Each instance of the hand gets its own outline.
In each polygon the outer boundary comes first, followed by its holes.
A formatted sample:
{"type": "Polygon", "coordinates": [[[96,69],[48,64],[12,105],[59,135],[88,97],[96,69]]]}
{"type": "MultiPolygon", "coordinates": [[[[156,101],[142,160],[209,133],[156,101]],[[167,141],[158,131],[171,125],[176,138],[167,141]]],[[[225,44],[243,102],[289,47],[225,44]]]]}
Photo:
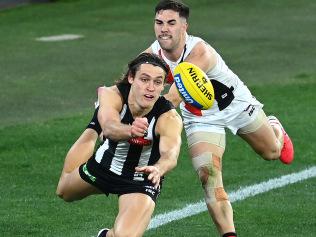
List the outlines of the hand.
{"type": "Polygon", "coordinates": [[[134,169],[138,172],[142,172],[148,174],[148,180],[149,180],[154,184],[156,189],[157,189],[160,183],[160,179],[161,177],[160,172],[158,168],[159,167],[153,166],[145,166],[141,167],[137,167],[134,169]]]}
{"type": "Polygon", "coordinates": [[[144,136],[147,132],[148,126],[149,126],[147,118],[138,118],[140,117],[136,118],[135,119],[131,126],[131,136],[132,138],[137,137],[144,137],[144,136]]]}

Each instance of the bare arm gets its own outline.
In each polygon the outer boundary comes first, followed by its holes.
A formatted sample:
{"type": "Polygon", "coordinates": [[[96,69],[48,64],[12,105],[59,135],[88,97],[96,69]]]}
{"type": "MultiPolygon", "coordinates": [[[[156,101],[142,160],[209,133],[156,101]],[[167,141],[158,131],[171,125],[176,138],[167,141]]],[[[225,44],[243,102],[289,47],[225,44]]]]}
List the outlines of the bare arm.
{"type": "Polygon", "coordinates": [[[99,109],[98,118],[103,134],[106,138],[110,138],[114,140],[120,140],[127,139],[131,137],[131,126],[127,125],[121,123],[120,118],[119,112],[122,108],[122,100],[119,92],[116,87],[102,87],[98,89],[99,109]]]}
{"type": "Polygon", "coordinates": [[[137,167],[135,171],[144,172],[149,174],[148,179],[152,181],[156,188],[158,187],[161,177],[171,170],[176,166],[180,150],[181,144],[181,140],[182,122],[181,118],[175,110],[170,110],[164,114],[158,119],[156,129],[157,134],[160,135],[159,149],[161,157],[155,165],[151,166],[137,167]]]}
{"type": "Polygon", "coordinates": [[[199,42],[193,49],[191,52],[185,60],[186,61],[194,64],[202,69],[205,73],[213,68],[216,64],[216,56],[215,51],[211,46],[204,42],[199,42]]]}
{"type": "Polygon", "coordinates": [[[181,143],[182,121],[180,115],[174,110],[172,110],[162,115],[162,117],[157,121],[157,125],[156,130],[160,137],[160,141],[159,148],[161,156],[159,160],[155,165],[159,170],[161,175],[165,174],[176,166],[178,157],[180,151],[181,143]]]}
{"type": "Polygon", "coordinates": [[[95,130],[88,128],[87,128],[72,146],[68,152],[66,156],[63,171],[63,173],[69,173],[79,166],[84,163],[92,156],[94,149],[98,136],[98,135],[95,130]]]}
{"type": "Polygon", "coordinates": [[[178,107],[179,105],[183,100],[179,93],[177,88],[176,87],[176,86],[174,82],[170,87],[168,93],[163,96],[172,103],[174,107],[178,107]]]}
{"type": "Polygon", "coordinates": [[[132,125],[129,125],[121,123],[120,112],[122,108],[123,104],[122,99],[118,90],[116,86],[110,87],[100,87],[98,91],[99,105],[98,119],[101,126],[104,137],[109,138],[116,141],[121,140],[127,140],[133,137],[142,137],[147,129],[148,123],[146,118],[136,118],[132,125]]]}
{"type": "Polygon", "coordinates": [[[68,152],[65,159],[63,168],[58,184],[56,192],[60,196],[67,185],[68,185],[69,181],[70,174],[77,168],[82,164],[84,163],[92,156],[94,149],[98,136],[97,132],[93,129],[87,128],[72,146],[68,152]]]}
{"type": "MultiPolygon", "coordinates": [[[[210,46],[203,42],[199,42],[193,49],[189,55],[185,60],[186,61],[194,64],[201,68],[204,72],[206,72],[213,68],[215,66],[216,62],[215,50],[210,46]]],[[[173,83],[169,90],[167,94],[163,96],[170,101],[175,107],[178,107],[179,105],[183,100],[178,92],[178,91],[174,83],[173,83]]]]}
{"type": "Polygon", "coordinates": [[[142,52],[150,53],[154,53],[153,52],[151,48],[150,46],[149,48],[148,48],[142,52]]]}

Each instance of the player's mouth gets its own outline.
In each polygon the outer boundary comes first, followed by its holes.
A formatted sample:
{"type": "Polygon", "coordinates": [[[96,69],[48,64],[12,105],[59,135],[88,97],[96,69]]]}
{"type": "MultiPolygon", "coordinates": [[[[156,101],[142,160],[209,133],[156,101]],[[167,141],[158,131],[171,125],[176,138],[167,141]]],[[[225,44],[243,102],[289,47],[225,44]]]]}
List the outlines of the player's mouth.
{"type": "Polygon", "coordinates": [[[172,36],[170,35],[159,35],[159,39],[164,40],[168,40],[172,38],[172,36]]]}
{"type": "Polygon", "coordinates": [[[144,96],[146,100],[152,101],[155,97],[155,96],[147,94],[144,95],[144,96]]]}

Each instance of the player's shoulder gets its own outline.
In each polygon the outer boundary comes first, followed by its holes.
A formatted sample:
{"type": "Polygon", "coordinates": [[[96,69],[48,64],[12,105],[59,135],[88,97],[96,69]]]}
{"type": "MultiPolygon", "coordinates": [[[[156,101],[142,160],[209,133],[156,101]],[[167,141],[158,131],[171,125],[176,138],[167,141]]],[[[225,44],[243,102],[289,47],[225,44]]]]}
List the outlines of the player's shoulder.
{"type": "Polygon", "coordinates": [[[179,113],[175,110],[177,109],[171,109],[162,114],[158,119],[157,123],[157,127],[159,132],[157,133],[161,134],[161,129],[164,130],[166,129],[172,131],[177,131],[181,132],[183,126],[183,122],[181,117],[179,113]]]}
{"type": "Polygon", "coordinates": [[[161,114],[172,109],[174,109],[174,107],[172,103],[163,96],[160,96],[158,100],[156,101],[155,105],[155,109],[161,114]]]}
{"type": "Polygon", "coordinates": [[[182,124],[182,119],[180,115],[174,107],[173,109],[171,109],[165,113],[165,115],[167,118],[168,119],[174,120],[176,122],[182,124]]]}
{"type": "Polygon", "coordinates": [[[151,53],[158,54],[159,54],[159,51],[161,48],[159,43],[158,40],[155,40],[147,50],[151,53]]]}
{"type": "Polygon", "coordinates": [[[113,86],[108,86],[110,87],[105,86],[101,87],[98,88],[98,104],[99,102],[99,101],[103,101],[103,105],[107,107],[111,107],[115,108],[119,111],[121,110],[122,106],[124,103],[124,96],[117,86],[115,85],[113,86]]]}
{"type": "Polygon", "coordinates": [[[190,51],[190,52],[185,59],[185,61],[188,61],[194,63],[195,65],[197,61],[200,62],[204,62],[201,64],[196,64],[199,66],[205,71],[207,71],[212,68],[213,68],[216,63],[216,52],[214,48],[204,40],[199,40],[193,45],[190,51]]]}
{"type": "Polygon", "coordinates": [[[165,116],[166,115],[179,115],[174,106],[170,101],[163,96],[160,96],[156,103],[158,108],[159,108],[160,114],[165,116]]]}
{"type": "Polygon", "coordinates": [[[203,41],[205,40],[200,37],[192,35],[187,34],[186,37],[186,43],[189,44],[195,44],[199,42],[203,41]]]}
{"type": "Polygon", "coordinates": [[[205,49],[212,48],[212,47],[207,41],[200,37],[192,35],[187,34],[186,39],[186,45],[187,49],[194,49],[192,50],[205,49]]]}
{"type": "Polygon", "coordinates": [[[198,54],[202,54],[206,52],[212,52],[214,50],[212,46],[207,42],[200,38],[197,37],[195,37],[199,39],[192,40],[192,43],[187,45],[189,46],[188,47],[192,46],[191,47],[191,54],[193,53],[198,54]]]}
{"type": "Polygon", "coordinates": [[[148,53],[152,54],[153,52],[151,45],[150,47],[149,47],[145,50],[141,53],[148,53]]]}
{"type": "Polygon", "coordinates": [[[113,96],[119,96],[120,94],[120,92],[117,86],[115,85],[112,86],[103,86],[98,88],[98,95],[99,97],[102,93],[102,95],[113,96]]]}

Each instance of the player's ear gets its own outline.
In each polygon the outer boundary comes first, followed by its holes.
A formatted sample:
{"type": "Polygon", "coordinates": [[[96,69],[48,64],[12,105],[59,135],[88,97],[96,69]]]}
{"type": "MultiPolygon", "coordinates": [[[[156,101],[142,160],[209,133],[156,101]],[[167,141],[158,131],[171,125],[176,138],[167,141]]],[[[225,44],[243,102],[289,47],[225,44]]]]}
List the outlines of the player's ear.
{"type": "Polygon", "coordinates": [[[185,29],[185,31],[187,31],[189,26],[190,25],[186,22],[184,25],[185,29]]]}
{"type": "Polygon", "coordinates": [[[189,24],[188,23],[186,19],[185,18],[181,18],[182,26],[184,31],[187,31],[188,29],[189,24]]]}
{"type": "Polygon", "coordinates": [[[131,85],[134,81],[134,78],[130,72],[128,75],[128,81],[131,85]]]}

